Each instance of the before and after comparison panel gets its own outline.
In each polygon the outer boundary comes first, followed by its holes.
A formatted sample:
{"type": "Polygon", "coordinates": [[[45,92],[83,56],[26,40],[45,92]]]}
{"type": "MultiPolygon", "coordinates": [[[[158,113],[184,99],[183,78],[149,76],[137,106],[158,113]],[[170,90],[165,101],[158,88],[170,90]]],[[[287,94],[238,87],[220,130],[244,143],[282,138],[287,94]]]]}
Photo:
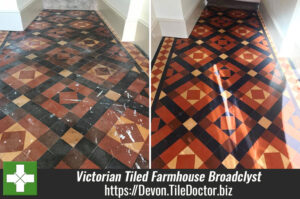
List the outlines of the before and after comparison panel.
{"type": "Polygon", "coordinates": [[[7,162],[37,162],[37,169],[296,169],[300,168],[300,42],[299,40],[300,1],[292,0],[127,0],[0,0],[0,168],[7,162]]]}

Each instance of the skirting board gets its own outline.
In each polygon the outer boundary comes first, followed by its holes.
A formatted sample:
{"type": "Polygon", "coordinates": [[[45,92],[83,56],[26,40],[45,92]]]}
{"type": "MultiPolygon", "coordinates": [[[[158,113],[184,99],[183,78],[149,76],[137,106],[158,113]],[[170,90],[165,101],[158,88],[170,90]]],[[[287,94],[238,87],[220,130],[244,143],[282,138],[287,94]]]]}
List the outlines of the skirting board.
{"type": "Polygon", "coordinates": [[[259,11],[268,30],[277,49],[281,49],[283,41],[283,37],[281,36],[280,32],[276,26],[275,23],[269,14],[263,2],[262,2],[259,7],[259,11]]]}
{"type": "Polygon", "coordinates": [[[162,39],[162,34],[160,29],[160,25],[159,24],[157,19],[153,24],[152,26],[151,37],[151,58],[152,60],[159,46],[160,42],[162,39]]]}
{"type": "Polygon", "coordinates": [[[200,16],[206,5],[206,2],[203,0],[199,2],[199,3],[192,12],[185,16],[186,26],[187,31],[188,35],[188,37],[191,33],[200,16]]]}
{"type": "MultiPolygon", "coordinates": [[[[276,26],[275,23],[269,14],[264,5],[263,2],[260,4],[259,11],[260,13],[271,37],[272,37],[272,41],[274,42],[276,48],[279,53],[279,56],[281,56],[280,54],[280,50],[282,49],[284,41],[284,37],[280,34],[280,32],[276,26]]],[[[291,46],[290,47],[290,54],[288,55],[289,57],[297,68],[299,68],[300,64],[300,60],[299,56],[300,52],[300,47],[295,43],[291,46]]]]}
{"type": "Polygon", "coordinates": [[[170,37],[183,38],[187,38],[188,36],[186,25],[186,23],[184,19],[174,19],[158,18],[159,23],[161,31],[163,36],[170,37]]]}
{"type": "Polygon", "coordinates": [[[158,18],[161,30],[163,36],[169,37],[184,38],[188,38],[194,27],[201,14],[201,13],[205,6],[205,2],[206,1],[202,0],[197,5],[190,13],[186,13],[184,17],[184,19],[176,19],[158,18]]]}
{"type": "Polygon", "coordinates": [[[148,55],[149,55],[149,27],[140,21],[138,21],[137,26],[136,34],[134,43],[138,46],[148,55]]]}
{"type": "Polygon", "coordinates": [[[22,25],[23,23],[23,30],[25,30],[30,24],[39,14],[42,10],[43,9],[43,5],[42,0],[33,0],[32,3],[31,3],[22,10],[21,11],[22,25]]]}
{"type": "Polygon", "coordinates": [[[115,31],[118,37],[118,38],[122,38],[123,34],[124,26],[125,26],[126,18],[119,13],[119,12],[114,9],[104,0],[99,0],[98,5],[98,9],[106,20],[112,27],[115,31]]]}
{"type": "Polygon", "coordinates": [[[36,17],[41,11],[42,9],[42,1],[40,0],[33,0],[32,2],[19,12],[0,12],[0,30],[13,31],[24,31],[27,27],[36,17]]]}

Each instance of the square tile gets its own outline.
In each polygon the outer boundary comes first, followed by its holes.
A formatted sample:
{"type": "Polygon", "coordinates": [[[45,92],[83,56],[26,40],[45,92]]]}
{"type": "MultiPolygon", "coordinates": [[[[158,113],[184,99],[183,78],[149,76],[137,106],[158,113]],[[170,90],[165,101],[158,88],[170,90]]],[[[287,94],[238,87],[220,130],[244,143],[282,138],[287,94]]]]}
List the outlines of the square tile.
{"type": "MultiPolygon", "coordinates": [[[[99,122],[105,112],[109,109],[115,110],[125,124],[118,124],[117,130],[126,135],[121,144],[132,151],[123,150],[129,156],[131,151],[134,153],[134,157],[130,159],[131,168],[136,166],[135,161],[144,168],[149,159],[147,155],[148,147],[143,143],[148,141],[148,135],[146,127],[148,128],[148,98],[149,94],[148,85],[148,60],[134,45],[124,44],[117,40],[95,11],[72,11],[44,10],[39,15],[28,27],[26,31],[5,33],[6,42],[0,54],[0,67],[2,71],[0,75],[0,140],[0,168],[3,161],[37,161],[39,169],[71,169],[128,168],[124,163],[114,158],[108,144],[105,152],[97,146],[108,134],[99,129],[102,121],[110,125],[111,121],[104,118],[99,122]],[[125,130],[132,127],[132,136],[137,142],[132,142],[125,130]],[[127,94],[133,97],[124,99],[127,94]]],[[[2,34],[0,30],[0,44],[2,40],[2,34]]],[[[122,161],[127,161],[125,157],[122,161]]]]}
{"type": "Polygon", "coordinates": [[[68,70],[64,70],[59,73],[59,74],[65,77],[67,77],[72,74],[72,72],[68,70]]]}
{"type": "Polygon", "coordinates": [[[185,123],[184,121],[183,125],[189,130],[190,130],[194,128],[197,124],[193,118],[188,119],[185,123]]]}
{"type": "Polygon", "coordinates": [[[71,128],[60,138],[62,139],[71,146],[74,147],[75,147],[75,146],[83,137],[83,135],[79,133],[79,132],[72,128],[71,128]]]}
{"type": "Polygon", "coordinates": [[[266,129],[270,128],[268,127],[273,123],[271,121],[264,117],[263,117],[258,121],[258,125],[259,124],[266,129]]]}
{"type": "Polygon", "coordinates": [[[106,97],[114,101],[117,101],[120,97],[121,95],[120,94],[115,92],[111,90],[109,91],[105,94],[106,97]]]}
{"type": "Polygon", "coordinates": [[[25,104],[30,101],[30,99],[23,95],[19,96],[21,97],[16,98],[13,102],[20,107],[21,107],[25,104]]]}

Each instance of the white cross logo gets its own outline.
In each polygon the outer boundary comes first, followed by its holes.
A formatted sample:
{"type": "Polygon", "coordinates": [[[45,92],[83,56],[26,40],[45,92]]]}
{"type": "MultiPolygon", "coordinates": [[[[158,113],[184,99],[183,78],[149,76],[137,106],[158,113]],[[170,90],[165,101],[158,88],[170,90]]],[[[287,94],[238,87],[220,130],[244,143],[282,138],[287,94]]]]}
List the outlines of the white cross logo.
{"type": "Polygon", "coordinates": [[[24,165],[16,165],[16,173],[14,174],[8,174],[7,177],[7,183],[12,183],[16,184],[16,192],[24,192],[24,187],[26,183],[33,183],[34,181],[34,175],[32,174],[26,174],[24,171],[24,165]]]}

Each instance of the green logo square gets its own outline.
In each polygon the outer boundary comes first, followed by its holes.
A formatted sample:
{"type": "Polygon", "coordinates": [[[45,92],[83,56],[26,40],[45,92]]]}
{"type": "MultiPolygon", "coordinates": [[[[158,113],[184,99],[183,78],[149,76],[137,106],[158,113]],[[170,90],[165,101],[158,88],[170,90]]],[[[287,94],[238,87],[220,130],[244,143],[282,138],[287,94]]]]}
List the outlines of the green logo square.
{"type": "Polygon", "coordinates": [[[12,195],[16,196],[17,195],[29,195],[33,196],[37,195],[37,162],[3,162],[3,195],[7,196],[12,195]]]}

